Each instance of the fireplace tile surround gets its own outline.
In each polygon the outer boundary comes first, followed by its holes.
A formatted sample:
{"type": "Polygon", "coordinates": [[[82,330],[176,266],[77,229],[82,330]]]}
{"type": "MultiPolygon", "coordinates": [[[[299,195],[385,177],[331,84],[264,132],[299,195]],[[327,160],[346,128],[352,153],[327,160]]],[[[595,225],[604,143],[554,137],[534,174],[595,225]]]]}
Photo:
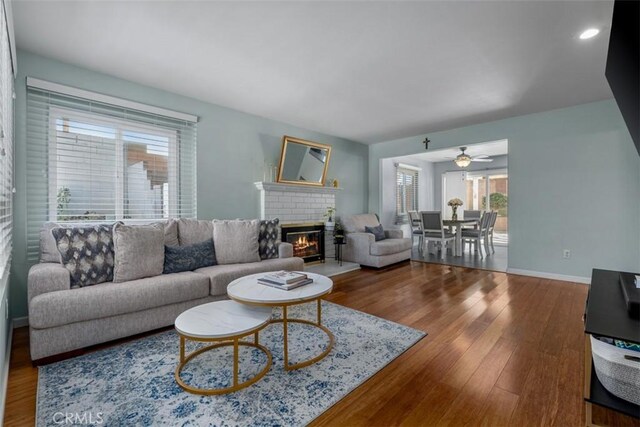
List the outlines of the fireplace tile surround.
{"type": "MultiPolygon", "coordinates": [[[[260,210],[259,215],[260,219],[270,219],[279,218],[281,224],[289,225],[294,224],[324,224],[323,216],[330,205],[336,207],[336,194],[341,188],[308,186],[261,182],[256,182],[255,186],[260,191],[260,210]]],[[[335,256],[332,232],[325,232],[325,259],[330,259],[335,256]]]]}

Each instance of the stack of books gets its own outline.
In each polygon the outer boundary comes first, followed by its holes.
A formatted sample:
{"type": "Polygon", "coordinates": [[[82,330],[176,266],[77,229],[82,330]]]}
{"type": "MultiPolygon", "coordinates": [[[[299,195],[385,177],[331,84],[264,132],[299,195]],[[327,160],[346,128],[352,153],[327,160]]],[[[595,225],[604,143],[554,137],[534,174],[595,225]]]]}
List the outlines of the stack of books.
{"type": "Polygon", "coordinates": [[[258,283],[268,286],[284,290],[291,290],[308,284],[313,283],[313,279],[310,278],[305,274],[297,272],[281,271],[269,273],[258,279],[258,283]]]}

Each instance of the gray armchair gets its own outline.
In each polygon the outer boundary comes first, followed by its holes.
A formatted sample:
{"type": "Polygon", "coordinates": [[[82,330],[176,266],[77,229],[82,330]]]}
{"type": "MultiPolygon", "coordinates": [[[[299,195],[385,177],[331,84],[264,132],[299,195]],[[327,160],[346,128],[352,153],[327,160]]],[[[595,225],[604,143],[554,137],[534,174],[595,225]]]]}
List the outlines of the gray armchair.
{"type": "Polygon", "coordinates": [[[379,225],[379,220],[375,214],[360,214],[341,219],[345,230],[347,243],[344,249],[343,257],[345,261],[355,262],[362,265],[379,268],[411,258],[412,239],[408,238],[404,238],[402,230],[396,229],[385,230],[385,239],[376,241],[373,234],[365,232],[365,226],[374,227],[379,225]]]}

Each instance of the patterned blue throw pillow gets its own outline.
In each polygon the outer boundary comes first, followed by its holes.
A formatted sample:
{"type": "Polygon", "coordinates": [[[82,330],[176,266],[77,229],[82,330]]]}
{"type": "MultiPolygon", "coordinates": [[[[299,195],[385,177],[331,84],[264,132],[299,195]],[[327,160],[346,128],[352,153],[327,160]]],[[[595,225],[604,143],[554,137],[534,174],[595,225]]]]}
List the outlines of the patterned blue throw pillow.
{"type": "Polygon", "coordinates": [[[186,271],[192,271],[203,267],[212,266],[217,264],[213,239],[209,239],[205,241],[185,246],[165,246],[164,269],[162,274],[176,273],[186,271]]]}
{"type": "Polygon", "coordinates": [[[278,249],[279,219],[277,218],[272,220],[261,220],[259,228],[259,254],[261,260],[279,258],[278,249]]]}
{"type": "Polygon", "coordinates": [[[56,242],[56,246],[61,255],[61,262],[70,274],[70,284],[72,288],[83,287],[113,280],[114,255],[113,234],[113,225],[90,225],[74,227],[56,227],[51,231],[56,242]]]}
{"type": "Polygon", "coordinates": [[[386,238],[384,232],[382,224],[379,224],[379,225],[375,227],[365,226],[365,231],[368,233],[374,234],[375,238],[375,242],[376,241],[384,240],[386,238]]]}

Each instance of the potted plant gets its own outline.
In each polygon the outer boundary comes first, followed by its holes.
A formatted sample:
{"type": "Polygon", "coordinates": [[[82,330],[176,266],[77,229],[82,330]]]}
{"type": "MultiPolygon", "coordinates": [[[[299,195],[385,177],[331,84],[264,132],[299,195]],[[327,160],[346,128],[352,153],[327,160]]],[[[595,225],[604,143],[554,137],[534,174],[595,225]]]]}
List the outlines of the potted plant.
{"type": "Polygon", "coordinates": [[[335,214],[336,210],[335,207],[329,206],[329,208],[328,206],[324,215],[325,221],[325,230],[330,231],[334,230],[335,222],[335,214]]]}
{"type": "Polygon", "coordinates": [[[337,220],[336,219],[333,233],[334,237],[334,243],[337,244],[343,244],[345,239],[344,230],[343,226],[339,220],[337,220]]]}

